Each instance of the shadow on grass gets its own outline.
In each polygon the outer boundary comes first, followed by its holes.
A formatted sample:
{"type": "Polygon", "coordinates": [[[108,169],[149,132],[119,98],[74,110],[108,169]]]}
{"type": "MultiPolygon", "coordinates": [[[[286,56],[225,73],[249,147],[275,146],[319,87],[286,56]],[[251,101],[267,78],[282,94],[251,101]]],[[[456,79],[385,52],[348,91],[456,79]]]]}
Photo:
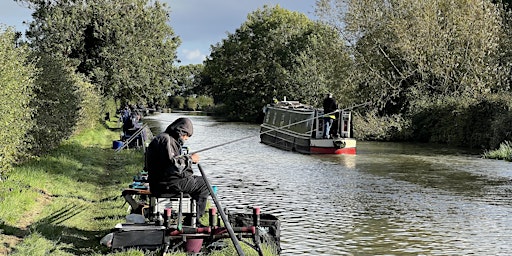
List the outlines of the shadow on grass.
{"type": "Polygon", "coordinates": [[[88,183],[101,186],[110,186],[129,182],[134,173],[126,168],[128,165],[135,169],[138,165],[142,169],[143,161],[143,152],[135,150],[127,150],[116,154],[112,149],[108,149],[95,147],[85,147],[75,144],[63,145],[50,156],[42,158],[38,161],[28,165],[32,165],[34,169],[39,169],[50,175],[55,175],[66,176],[75,181],[88,183]]]}
{"type": "Polygon", "coordinates": [[[75,255],[80,255],[94,253],[102,253],[104,254],[109,252],[108,248],[100,245],[99,241],[105,232],[103,231],[90,231],[72,227],[67,227],[63,225],[64,222],[72,218],[86,209],[85,206],[69,205],[32,224],[25,229],[22,229],[0,223],[0,230],[3,230],[3,234],[23,238],[33,232],[36,232],[40,234],[46,239],[52,241],[56,246],[56,248],[51,248],[52,251],[58,250],[62,250],[75,255]],[[63,245],[65,246],[59,246],[59,244],[63,245]]]}
{"type": "MultiPolygon", "coordinates": [[[[49,178],[43,181],[20,178],[20,182],[33,189],[51,198],[72,198],[87,202],[87,206],[66,202],[66,206],[53,205],[57,208],[51,214],[31,224],[25,228],[20,228],[0,222],[0,230],[4,235],[17,237],[25,240],[33,231],[51,242],[49,250],[56,251],[66,251],[74,255],[79,255],[109,252],[108,248],[99,244],[101,237],[106,234],[108,229],[113,227],[103,227],[98,222],[106,222],[110,219],[118,219],[123,216],[117,215],[108,202],[120,200],[121,188],[129,185],[132,179],[143,163],[143,153],[135,150],[127,150],[116,154],[112,149],[96,147],[87,147],[77,144],[70,143],[62,146],[49,155],[38,160],[24,164],[24,170],[28,176],[33,172],[41,173],[49,178]],[[79,214],[92,215],[88,218],[91,223],[74,224],[72,218],[79,214]],[[52,187],[59,187],[59,193],[52,192],[52,187]],[[84,182],[94,186],[81,186],[84,182]],[[90,198],[91,193],[98,195],[90,198]],[[98,213],[102,216],[94,218],[98,213]],[[102,207],[107,207],[103,212],[102,207]],[[94,207],[93,211],[88,207],[94,207]]],[[[28,242],[27,246],[37,246],[28,242]]]]}

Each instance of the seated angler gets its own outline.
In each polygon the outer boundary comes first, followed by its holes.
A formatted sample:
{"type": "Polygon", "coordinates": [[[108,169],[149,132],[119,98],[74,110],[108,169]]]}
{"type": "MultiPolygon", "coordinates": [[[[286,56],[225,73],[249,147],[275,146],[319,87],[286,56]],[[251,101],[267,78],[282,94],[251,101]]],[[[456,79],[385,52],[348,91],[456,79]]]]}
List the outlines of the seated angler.
{"type": "Polygon", "coordinates": [[[192,122],[187,118],[178,118],[166,128],[164,132],[158,135],[152,140],[147,149],[146,154],[145,169],[148,173],[148,178],[151,194],[176,193],[182,192],[188,194],[197,201],[197,218],[196,223],[200,224],[199,220],[205,211],[207,199],[209,195],[209,191],[206,183],[202,176],[197,176],[193,175],[192,164],[197,164],[199,160],[198,154],[194,154],[190,155],[183,152],[183,144],[193,133],[193,129],[192,122]]]}

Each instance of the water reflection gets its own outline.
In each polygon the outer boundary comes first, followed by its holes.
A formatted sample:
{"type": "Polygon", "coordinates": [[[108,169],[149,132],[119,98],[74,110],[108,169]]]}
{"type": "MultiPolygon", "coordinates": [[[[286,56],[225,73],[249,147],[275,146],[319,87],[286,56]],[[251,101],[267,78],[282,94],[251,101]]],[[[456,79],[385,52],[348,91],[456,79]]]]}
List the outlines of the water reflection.
{"type": "MultiPolygon", "coordinates": [[[[278,215],[282,222],[282,239],[283,255],[507,255],[512,253],[512,234],[509,228],[512,223],[511,195],[512,163],[482,159],[473,153],[439,146],[416,144],[360,142],[357,156],[302,155],[273,148],[259,143],[259,127],[255,125],[221,122],[205,116],[189,116],[194,124],[194,134],[187,144],[194,151],[222,144],[240,138],[248,137],[247,139],[210,150],[201,153],[201,164],[211,182],[218,186],[220,202],[230,211],[249,211],[252,206],[262,207],[262,212],[278,215]]],[[[160,114],[146,119],[154,133],[158,133],[180,115],[172,114],[160,114]]]]}

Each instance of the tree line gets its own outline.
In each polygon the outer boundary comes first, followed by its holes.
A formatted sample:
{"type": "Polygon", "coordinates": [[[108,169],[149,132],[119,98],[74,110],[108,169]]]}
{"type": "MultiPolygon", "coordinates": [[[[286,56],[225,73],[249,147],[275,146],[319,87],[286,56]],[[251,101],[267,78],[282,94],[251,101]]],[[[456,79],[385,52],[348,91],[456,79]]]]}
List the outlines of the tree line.
{"type": "Polygon", "coordinates": [[[312,21],[303,15],[276,7],[266,7],[250,14],[245,22],[234,32],[212,47],[211,54],[204,63],[202,83],[203,89],[214,97],[216,104],[223,104],[223,114],[236,120],[253,121],[260,108],[274,99],[286,98],[318,106],[326,92],[332,92],[342,107],[348,107],[365,102],[372,102],[366,107],[354,110],[354,132],[357,139],[368,140],[432,142],[481,149],[497,148],[501,142],[512,140],[511,53],[511,18],[508,3],[476,0],[401,0],[393,1],[371,0],[324,0],[316,2],[316,13],[320,21],[312,21]]]}
{"type": "Polygon", "coordinates": [[[369,101],[366,107],[354,110],[354,132],[358,139],[437,142],[460,146],[491,148],[511,138],[510,126],[512,122],[510,82],[511,64],[511,21],[507,3],[484,0],[400,0],[392,1],[370,0],[321,0],[316,2],[316,22],[302,14],[284,9],[279,6],[265,6],[250,13],[240,27],[212,46],[211,53],[202,64],[179,66],[176,51],[182,41],[169,24],[170,7],[156,0],[14,0],[34,10],[24,38],[10,27],[0,30],[0,107],[2,112],[0,130],[2,134],[0,168],[4,174],[14,162],[45,153],[79,130],[94,126],[107,110],[130,103],[141,103],[148,106],[186,106],[192,109],[200,104],[210,107],[214,104],[216,112],[232,120],[253,122],[265,104],[284,97],[319,106],[325,93],[332,92],[342,108],[369,101]]]}
{"type": "Polygon", "coordinates": [[[511,51],[510,47],[511,33],[509,5],[501,2],[464,0],[436,1],[421,0],[417,1],[404,0],[392,1],[364,0],[323,0],[317,2],[317,13],[330,24],[337,27],[350,46],[350,53],[354,60],[353,71],[354,98],[368,100],[374,103],[374,108],[362,114],[359,125],[355,125],[365,137],[389,140],[409,140],[427,142],[447,143],[456,146],[479,148],[495,148],[503,141],[512,139],[511,128],[511,51]]]}

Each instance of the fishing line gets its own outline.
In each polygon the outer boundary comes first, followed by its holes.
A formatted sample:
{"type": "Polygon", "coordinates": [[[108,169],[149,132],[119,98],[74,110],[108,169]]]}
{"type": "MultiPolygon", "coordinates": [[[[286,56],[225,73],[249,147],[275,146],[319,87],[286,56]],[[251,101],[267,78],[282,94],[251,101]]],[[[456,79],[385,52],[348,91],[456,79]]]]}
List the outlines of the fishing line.
{"type": "MultiPolygon", "coordinates": [[[[307,119],[297,122],[293,123],[283,126],[267,130],[268,131],[261,132],[257,135],[252,135],[244,137],[216,145],[198,150],[191,153],[189,154],[194,154],[202,152],[234,143],[239,141],[244,140],[258,136],[285,128],[301,123],[310,121],[318,118],[320,117],[315,117],[307,119]]],[[[339,112],[363,106],[372,103],[370,102],[366,102],[357,105],[339,110],[336,110],[332,112],[324,114],[325,115],[331,115],[336,113],[339,112]]]]}
{"type": "MultiPolygon", "coordinates": [[[[243,140],[251,138],[275,131],[295,125],[301,123],[316,119],[319,117],[314,117],[297,122],[286,125],[281,127],[273,128],[263,132],[261,132],[257,135],[252,135],[244,137],[216,145],[202,149],[196,151],[191,153],[192,154],[202,152],[230,144],[243,140]]],[[[328,115],[336,113],[338,111],[334,111],[334,112],[326,114],[328,115]]]]}

